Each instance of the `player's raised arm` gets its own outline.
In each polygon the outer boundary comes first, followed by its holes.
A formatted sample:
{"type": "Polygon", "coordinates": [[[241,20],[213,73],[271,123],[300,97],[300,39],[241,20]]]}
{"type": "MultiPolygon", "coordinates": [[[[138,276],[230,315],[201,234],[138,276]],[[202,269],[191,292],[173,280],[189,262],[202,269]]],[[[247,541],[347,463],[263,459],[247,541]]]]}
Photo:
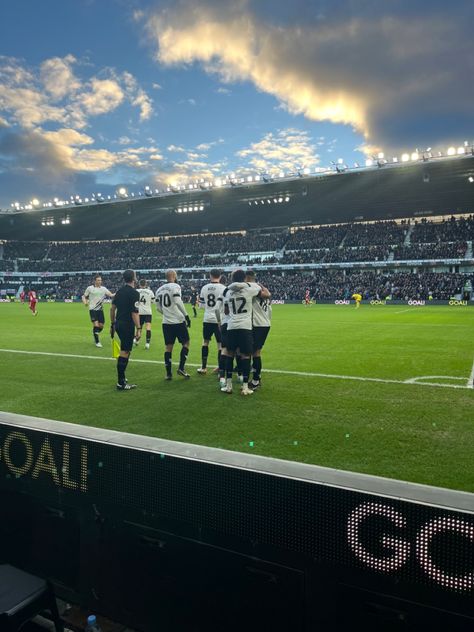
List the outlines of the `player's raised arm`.
{"type": "Polygon", "coordinates": [[[260,285],[260,290],[259,297],[263,299],[270,299],[272,295],[268,289],[262,285],[260,285]]]}

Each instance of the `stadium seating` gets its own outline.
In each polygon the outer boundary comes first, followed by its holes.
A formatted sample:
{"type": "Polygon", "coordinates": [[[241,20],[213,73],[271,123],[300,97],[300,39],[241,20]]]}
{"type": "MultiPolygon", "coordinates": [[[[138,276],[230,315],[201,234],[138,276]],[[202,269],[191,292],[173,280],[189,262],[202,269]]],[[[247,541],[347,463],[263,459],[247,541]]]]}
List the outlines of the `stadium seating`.
{"type": "Polygon", "coordinates": [[[203,283],[207,269],[212,267],[263,266],[260,276],[272,291],[275,298],[283,300],[300,300],[307,288],[314,297],[321,299],[343,298],[356,288],[366,297],[423,298],[446,299],[461,291],[468,276],[447,272],[422,271],[413,275],[408,263],[423,260],[440,261],[448,259],[462,260],[467,256],[472,257],[472,240],[474,236],[474,216],[434,222],[428,220],[395,222],[390,220],[367,223],[353,223],[314,227],[297,227],[233,233],[209,234],[114,241],[64,242],[5,242],[0,250],[0,269],[6,273],[39,272],[41,294],[60,298],[80,296],[95,271],[102,271],[105,284],[113,288],[120,282],[120,274],[113,273],[130,267],[144,272],[154,286],[160,282],[163,270],[172,267],[180,270],[185,293],[203,283]],[[319,269],[319,263],[336,268],[339,264],[366,263],[371,266],[378,261],[386,266],[392,261],[405,262],[400,271],[385,272],[347,270],[345,274],[337,269],[319,269]],[[305,271],[290,271],[293,266],[304,266],[305,271]],[[55,283],[48,283],[47,275],[55,276],[55,283]]]}

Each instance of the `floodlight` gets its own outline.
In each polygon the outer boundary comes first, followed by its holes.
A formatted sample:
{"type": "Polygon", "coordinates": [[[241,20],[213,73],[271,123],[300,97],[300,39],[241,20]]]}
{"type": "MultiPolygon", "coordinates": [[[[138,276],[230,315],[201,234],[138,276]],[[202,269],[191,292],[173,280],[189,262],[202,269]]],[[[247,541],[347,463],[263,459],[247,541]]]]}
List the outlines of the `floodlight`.
{"type": "Polygon", "coordinates": [[[469,176],[468,179],[469,182],[472,183],[474,182],[474,178],[473,176],[469,176]]]}
{"type": "Polygon", "coordinates": [[[371,167],[373,164],[373,160],[369,158],[367,159],[366,159],[365,163],[366,167],[371,167]]]}
{"type": "Polygon", "coordinates": [[[449,147],[447,151],[447,155],[450,156],[455,155],[456,151],[454,147],[449,147]]]}
{"type": "Polygon", "coordinates": [[[117,191],[117,192],[119,196],[124,198],[128,196],[127,189],[124,187],[120,187],[117,191]]]}
{"type": "Polygon", "coordinates": [[[408,154],[407,153],[403,153],[405,154],[402,154],[401,158],[402,162],[407,162],[409,159],[410,158],[408,154]]]}
{"type": "Polygon", "coordinates": [[[464,154],[465,152],[465,148],[461,146],[457,148],[457,154],[460,155],[464,154]]]}
{"type": "Polygon", "coordinates": [[[416,151],[411,154],[411,160],[413,161],[417,161],[419,159],[419,155],[417,151],[416,151]]]}
{"type": "Polygon", "coordinates": [[[383,159],[384,157],[384,152],[379,152],[377,156],[379,160],[380,159],[383,159]]]}

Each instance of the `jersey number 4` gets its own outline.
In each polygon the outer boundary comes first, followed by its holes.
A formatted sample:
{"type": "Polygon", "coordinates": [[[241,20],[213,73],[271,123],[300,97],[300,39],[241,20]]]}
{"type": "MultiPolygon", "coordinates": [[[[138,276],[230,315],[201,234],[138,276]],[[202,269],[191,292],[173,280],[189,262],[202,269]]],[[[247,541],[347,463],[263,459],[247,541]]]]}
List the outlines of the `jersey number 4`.
{"type": "Polygon", "coordinates": [[[232,307],[232,311],[234,315],[238,314],[247,313],[247,309],[245,309],[246,302],[246,298],[242,297],[238,297],[235,299],[233,298],[229,301],[232,307]],[[237,302],[241,303],[237,306],[237,302]]]}

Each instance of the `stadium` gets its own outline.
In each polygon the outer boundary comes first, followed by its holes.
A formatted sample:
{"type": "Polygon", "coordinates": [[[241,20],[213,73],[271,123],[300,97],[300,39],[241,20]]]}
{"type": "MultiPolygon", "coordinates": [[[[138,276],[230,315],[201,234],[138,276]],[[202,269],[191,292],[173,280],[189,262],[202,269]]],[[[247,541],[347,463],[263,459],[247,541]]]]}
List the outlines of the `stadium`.
{"type": "MultiPolygon", "coordinates": [[[[464,141],[448,147],[445,133],[404,112],[407,128],[434,132],[446,149],[416,149],[390,157],[368,141],[404,125],[394,112],[404,98],[426,84],[417,76],[391,95],[390,118],[382,118],[383,99],[367,89],[376,105],[370,115],[359,113],[360,94],[349,107],[339,86],[330,108],[305,82],[287,87],[288,68],[264,80],[258,74],[266,46],[246,77],[243,36],[275,21],[264,42],[288,29],[280,60],[290,63],[292,32],[304,53],[302,16],[284,26],[292,7],[242,24],[228,6],[184,1],[190,10],[167,30],[165,26],[182,4],[158,14],[137,8],[129,21],[139,25],[147,14],[147,41],[159,32],[158,61],[164,74],[150,88],[158,96],[175,86],[174,102],[153,100],[130,71],[100,59],[98,72],[85,80],[90,52],[49,58],[30,71],[19,58],[0,56],[0,498],[0,630],[31,632],[212,632],[362,629],[369,632],[466,631],[474,629],[474,142],[464,141]],[[308,144],[309,133],[292,128],[267,133],[234,153],[249,162],[232,170],[225,155],[206,168],[207,153],[262,124],[245,84],[238,93],[236,77],[279,99],[279,105],[264,109],[265,119],[298,118],[333,126],[365,158],[352,166],[341,158],[324,165],[316,151],[332,153],[337,140],[308,144]],[[203,63],[202,100],[185,92],[173,64],[203,63]],[[165,151],[151,136],[152,109],[176,114],[165,151]],[[206,118],[205,107],[223,138],[186,144],[206,118]],[[205,53],[214,41],[234,47],[226,71],[219,52],[205,53]],[[247,127],[239,129],[238,108],[253,113],[247,127]],[[100,150],[94,140],[113,134],[118,138],[100,150]],[[125,104],[138,120],[114,117],[125,104]],[[221,36],[218,26],[229,10],[232,18],[221,36]],[[4,203],[15,182],[17,201],[4,203]],[[100,115],[108,119],[99,129],[90,122],[100,115]],[[209,94],[231,104],[215,106],[209,94]],[[197,36],[201,45],[193,54],[191,40],[197,36]],[[207,74],[220,82],[206,87],[207,74]],[[197,9],[203,4],[204,29],[197,9]]],[[[311,28],[329,38],[330,27],[321,8],[311,28]]],[[[330,45],[323,58],[344,57],[330,45]]],[[[459,104],[459,128],[470,129],[459,104]]],[[[359,23],[343,36],[350,42],[359,31],[359,23]]],[[[416,47],[406,46],[397,59],[411,56],[416,47]]],[[[252,1],[235,3],[245,14],[252,1]]],[[[429,112],[442,112],[442,98],[429,112]]]]}

